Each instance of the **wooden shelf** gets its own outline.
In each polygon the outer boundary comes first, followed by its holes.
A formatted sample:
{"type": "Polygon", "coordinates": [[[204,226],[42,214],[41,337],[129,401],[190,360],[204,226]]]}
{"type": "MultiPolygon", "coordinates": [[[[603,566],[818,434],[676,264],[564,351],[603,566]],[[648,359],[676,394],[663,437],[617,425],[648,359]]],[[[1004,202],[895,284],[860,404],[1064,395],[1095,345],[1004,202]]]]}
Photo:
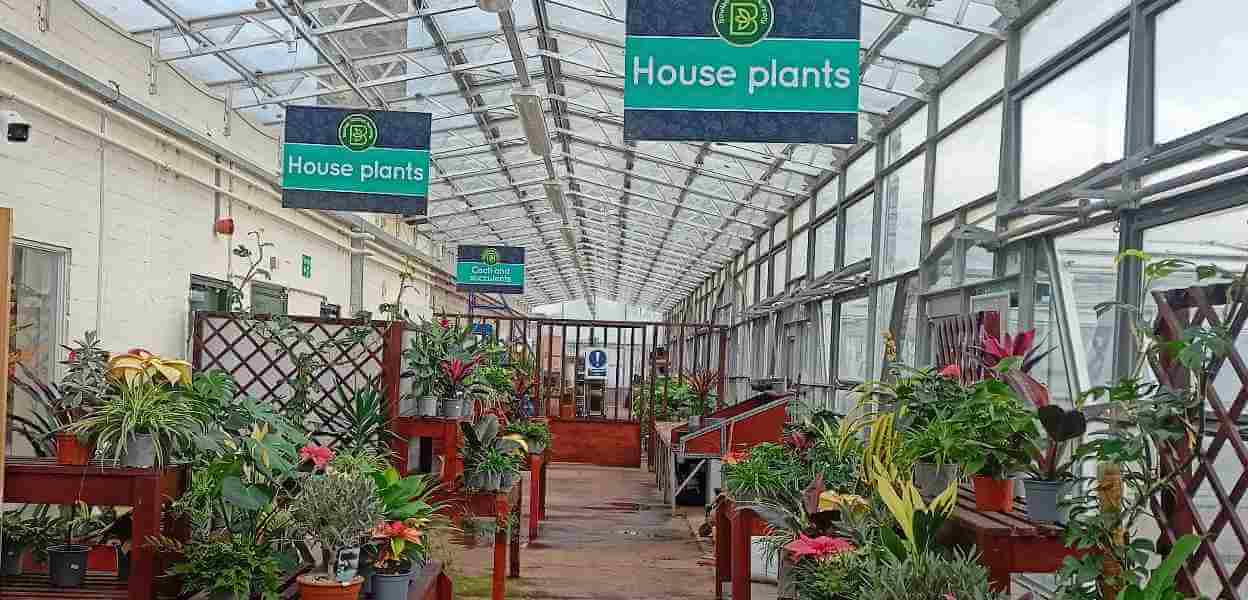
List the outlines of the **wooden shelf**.
{"type": "MultiPolygon", "coordinates": [[[[47,573],[28,573],[19,576],[11,577],[0,577],[0,596],[6,600],[42,599],[51,600],[124,600],[128,598],[128,583],[117,579],[115,573],[88,573],[82,588],[59,588],[50,586],[47,573]]],[[[174,598],[174,596],[161,596],[161,598],[174,598]]]]}

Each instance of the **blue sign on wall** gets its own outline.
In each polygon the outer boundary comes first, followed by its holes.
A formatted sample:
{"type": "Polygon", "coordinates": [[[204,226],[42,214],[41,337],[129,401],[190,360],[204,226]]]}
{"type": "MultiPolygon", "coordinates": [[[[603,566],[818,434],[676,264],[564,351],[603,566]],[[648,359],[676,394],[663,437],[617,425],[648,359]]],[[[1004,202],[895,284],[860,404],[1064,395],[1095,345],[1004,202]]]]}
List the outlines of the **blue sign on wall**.
{"type": "Polygon", "coordinates": [[[848,144],[857,143],[861,2],[857,0],[628,0],[625,70],[625,140],[807,143],[848,144]]]}
{"type": "Polygon", "coordinates": [[[494,329],[492,324],[484,323],[473,323],[471,327],[471,333],[477,335],[488,337],[492,337],[493,335],[494,329]]]}
{"type": "Polygon", "coordinates": [[[602,350],[593,350],[588,353],[587,362],[588,362],[587,377],[592,378],[606,378],[608,373],[607,369],[608,363],[608,356],[606,351],[602,350]]]}

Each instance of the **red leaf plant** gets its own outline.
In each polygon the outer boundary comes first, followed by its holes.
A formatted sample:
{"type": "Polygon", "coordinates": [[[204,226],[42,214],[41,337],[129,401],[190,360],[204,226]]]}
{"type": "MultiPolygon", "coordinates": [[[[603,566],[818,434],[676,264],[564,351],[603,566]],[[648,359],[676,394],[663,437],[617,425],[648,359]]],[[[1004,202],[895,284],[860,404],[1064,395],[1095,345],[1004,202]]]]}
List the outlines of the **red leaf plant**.
{"type": "Polygon", "coordinates": [[[846,539],[826,536],[811,538],[803,534],[799,534],[798,538],[783,547],[788,551],[795,560],[800,560],[804,558],[812,558],[819,561],[824,561],[855,550],[855,546],[846,539]]]}
{"type": "Polygon", "coordinates": [[[440,365],[443,375],[447,377],[452,388],[458,387],[465,379],[473,373],[480,362],[481,357],[477,356],[467,362],[459,358],[454,358],[441,361],[440,365]]]}

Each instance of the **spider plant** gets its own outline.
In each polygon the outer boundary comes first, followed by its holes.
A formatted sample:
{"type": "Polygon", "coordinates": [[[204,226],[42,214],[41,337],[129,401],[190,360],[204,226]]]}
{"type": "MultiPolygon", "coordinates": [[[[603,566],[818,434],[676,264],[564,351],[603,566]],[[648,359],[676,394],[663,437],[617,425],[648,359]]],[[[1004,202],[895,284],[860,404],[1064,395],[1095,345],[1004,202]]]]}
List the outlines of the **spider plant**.
{"type": "Polygon", "coordinates": [[[68,430],[93,438],[101,452],[111,453],[113,460],[121,460],[130,445],[137,436],[151,436],[157,465],[164,465],[176,450],[191,445],[194,432],[199,431],[202,424],[184,395],[150,379],[137,379],[131,384],[120,384],[116,394],[108,396],[90,415],[72,425],[68,430]]]}

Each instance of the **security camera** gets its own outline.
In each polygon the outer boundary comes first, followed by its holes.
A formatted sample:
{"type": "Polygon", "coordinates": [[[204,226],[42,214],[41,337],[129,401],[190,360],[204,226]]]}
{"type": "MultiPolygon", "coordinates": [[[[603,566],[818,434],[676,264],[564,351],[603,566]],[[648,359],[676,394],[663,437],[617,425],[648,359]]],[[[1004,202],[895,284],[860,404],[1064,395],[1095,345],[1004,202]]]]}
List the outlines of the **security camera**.
{"type": "Polygon", "coordinates": [[[0,113],[0,124],[3,128],[6,141],[12,143],[25,143],[29,141],[31,128],[31,124],[27,121],[18,113],[14,111],[4,111],[0,113]]]}
{"type": "Polygon", "coordinates": [[[403,224],[415,227],[429,223],[427,215],[402,215],[403,224]]]}

